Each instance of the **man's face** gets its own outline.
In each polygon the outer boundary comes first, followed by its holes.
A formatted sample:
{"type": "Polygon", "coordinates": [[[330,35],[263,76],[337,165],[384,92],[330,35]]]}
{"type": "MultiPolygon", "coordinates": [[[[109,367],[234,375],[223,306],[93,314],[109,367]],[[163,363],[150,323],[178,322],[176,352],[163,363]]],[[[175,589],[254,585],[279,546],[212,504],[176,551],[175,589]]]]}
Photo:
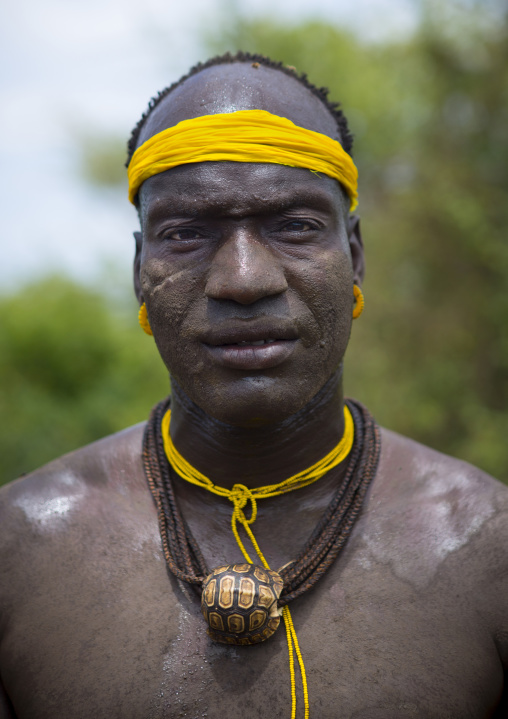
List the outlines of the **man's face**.
{"type": "MultiPolygon", "coordinates": [[[[182,166],[155,176],[144,183],[140,192],[143,242],[138,266],[142,298],[146,301],[153,333],[162,359],[182,390],[207,414],[230,425],[249,426],[281,421],[304,407],[340,367],[349,336],[353,303],[353,271],[347,228],[347,199],[335,181],[306,170],[270,164],[223,163],[216,162],[182,166]]],[[[282,76],[285,83],[297,96],[300,91],[293,79],[282,76]]],[[[276,112],[267,101],[259,108],[276,112]]],[[[174,117],[166,117],[166,127],[176,123],[174,117]]],[[[195,116],[191,107],[186,116],[195,116]]],[[[161,113],[155,121],[161,125],[161,113]]]]}

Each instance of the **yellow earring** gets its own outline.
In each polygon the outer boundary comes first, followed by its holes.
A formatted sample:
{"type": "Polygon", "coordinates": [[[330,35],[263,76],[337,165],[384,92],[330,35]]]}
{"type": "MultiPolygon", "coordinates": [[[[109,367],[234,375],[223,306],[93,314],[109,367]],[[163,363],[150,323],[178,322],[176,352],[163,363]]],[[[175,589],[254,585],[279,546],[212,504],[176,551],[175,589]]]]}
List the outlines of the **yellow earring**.
{"type": "Polygon", "coordinates": [[[362,313],[365,305],[364,297],[361,289],[358,285],[354,284],[353,289],[355,300],[355,306],[352,313],[353,319],[357,319],[362,313]]]}
{"type": "Polygon", "coordinates": [[[154,336],[150,326],[148,318],[146,305],[144,301],[139,309],[138,318],[139,323],[144,332],[149,335],[154,336]]]}

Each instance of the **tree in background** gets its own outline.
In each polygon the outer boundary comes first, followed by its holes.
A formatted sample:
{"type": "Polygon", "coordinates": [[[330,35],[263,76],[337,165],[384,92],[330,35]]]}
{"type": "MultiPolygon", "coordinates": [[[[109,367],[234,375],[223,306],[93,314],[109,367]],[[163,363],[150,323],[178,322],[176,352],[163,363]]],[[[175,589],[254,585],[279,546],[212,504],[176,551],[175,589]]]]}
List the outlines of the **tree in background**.
{"type": "Polygon", "coordinates": [[[501,478],[508,480],[508,336],[505,327],[508,316],[508,23],[506,11],[494,3],[429,2],[423,4],[423,22],[418,34],[406,42],[377,45],[363,44],[345,31],[317,22],[289,28],[269,21],[246,22],[233,17],[222,38],[209,39],[212,52],[241,49],[262,53],[308,72],[310,80],[329,87],[331,98],[341,102],[356,137],[355,158],[360,172],[360,211],[367,254],[366,313],[355,325],[346,363],[346,390],[366,403],[381,423],[445,452],[467,459],[501,478]]]}
{"type": "Polygon", "coordinates": [[[170,391],[167,374],[157,354],[153,341],[142,332],[137,323],[137,310],[134,298],[116,302],[95,291],[82,287],[62,278],[54,277],[37,282],[0,301],[0,374],[3,379],[0,400],[0,454],[1,458],[0,483],[7,481],[40,465],[63,453],[145,419],[152,405],[170,391]]]}
{"type": "MultiPolygon", "coordinates": [[[[360,204],[367,255],[366,312],[354,326],[345,372],[347,392],[365,402],[383,425],[444,451],[470,461],[506,481],[508,474],[508,336],[505,327],[508,310],[508,199],[508,18],[501,6],[491,2],[427,2],[419,33],[403,43],[366,44],[344,31],[316,21],[288,28],[269,21],[244,21],[233,15],[208,42],[209,52],[241,49],[263,53],[308,72],[311,81],[330,87],[332,98],[341,101],[356,136],[355,159],[360,171],[360,204]]],[[[62,280],[47,280],[3,299],[0,315],[0,369],[7,382],[0,403],[2,469],[4,481],[63,452],[145,418],[151,406],[167,392],[167,377],[151,342],[135,324],[135,303],[119,303],[62,280]],[[118,308],[128,304],[129,315],[118,308]]],[[[115,173],[109,171],[115,152],[85,159],[88,176],[98,182],[114,182],[115,173]]]]}

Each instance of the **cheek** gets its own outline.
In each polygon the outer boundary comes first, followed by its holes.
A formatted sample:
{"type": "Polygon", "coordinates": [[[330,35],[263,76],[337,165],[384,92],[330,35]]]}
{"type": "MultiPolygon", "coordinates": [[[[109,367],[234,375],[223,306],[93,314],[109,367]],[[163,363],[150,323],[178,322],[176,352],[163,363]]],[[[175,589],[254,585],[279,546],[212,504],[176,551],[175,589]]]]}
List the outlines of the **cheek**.
{"type": "Polygon", "coordinates": [[[195,323],[193,318],[197,316],[197,309],[203,296],[202,282],[196,273],[176,268],[169,263],[155,259],[143,263],[140,274],[142,287],[155,340],[160,354],[167,367],[172,370],[183,363],[190,373],[197,371],[197,359],[185,340],[195,323]]]}
{"type": "Polygon", "coordinates": [[[344,353],[349,336],[352,320],[353,298],[353,274],[351,264],[346,255],[331,253],[318,265],[300,273],[298,282],[294,284],[301,301],[306,304],[309,315],[309,321],[313,323],[315,329],[310,344],[316,343],[320,350],[322,359],[326,364],[340,362],[344,353]]]}
{"type": "Polygon", "coordinates": [[[288,312],[296,321],[301,339],[301,348],[290,363],[263,376],[241,381],[219,368],[212,366],[195,337],[209,321],[204,277],[198,267],[182,269],[171,262],[158,258],[143,262],[140,275],[144,294],[159,353],[166,366],[185,393],[205,411],[223,421],[235,423],[247,406],[261,417],[276,411],[283,417],[295,413],[320,390],[342,361],[351,328],[353,299],[353,275],[347,255],[331,252],[311,261],[294,263],[286,266],[289,290],[270,306],[275,314],[288,312]]]}

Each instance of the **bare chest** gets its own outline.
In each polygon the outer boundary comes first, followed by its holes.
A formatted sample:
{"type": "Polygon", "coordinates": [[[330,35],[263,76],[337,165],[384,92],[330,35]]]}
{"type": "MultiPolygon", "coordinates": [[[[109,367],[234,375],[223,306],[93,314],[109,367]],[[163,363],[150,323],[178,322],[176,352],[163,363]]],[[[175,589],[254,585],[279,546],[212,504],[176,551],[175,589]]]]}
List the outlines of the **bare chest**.
{"type": "MultiPolygon", "coordinates": [[[[208,639],[197,596],[169,578],[156,543],[127,558],[124,551],[110,547],[107,555],[91,555],[78,567],[70,555],[52,570],[51,581],[38,586],[19,603],[1,651],[10,668],[4,679],[20,719],[81,718],[163,719],[241,716],[245,719],[291,716],[291,705],[288,651],[283,625],[267,643],[250,647],[225,647],[208,639]]],[[[501,683],[494,650],[465,600],[436,581],[424,590],[396,577],[389,566],[380,563],[366,567],[359,550],[351,546],[331,571],[310,593],[290,605],[307,673],[311,717],[371,719],[407,717],[480,718],[489,717],[501,683]]],[[[301,684],[297,670],[298,716],[304,717],[301,684]]]]}

